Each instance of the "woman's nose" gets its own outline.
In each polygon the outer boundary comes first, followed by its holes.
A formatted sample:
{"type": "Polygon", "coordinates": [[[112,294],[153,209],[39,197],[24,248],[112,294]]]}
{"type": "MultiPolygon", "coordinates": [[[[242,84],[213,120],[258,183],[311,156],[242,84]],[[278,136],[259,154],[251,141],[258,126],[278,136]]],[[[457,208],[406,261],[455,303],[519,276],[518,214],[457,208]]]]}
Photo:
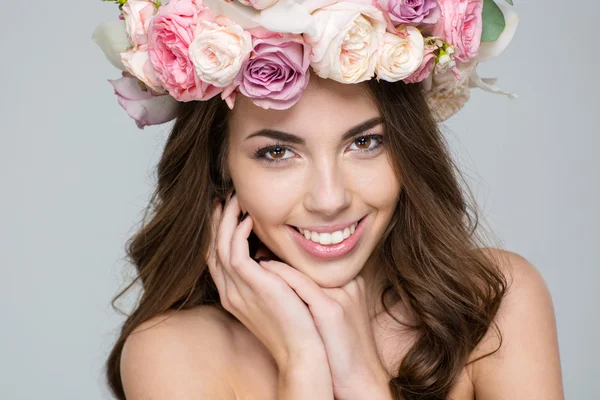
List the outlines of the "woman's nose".
{"type": "Polygon", "coordinates": [[[334,216],[339,214],[350,205],[351,199],[344,173],[341,167],[332,162],[330,163],[323,163],[319,166],[311,171],[307,176],[308,181],[305,186],[306,189],[304,201],[304,207],[309,211],[329,216],[334,216]]]}

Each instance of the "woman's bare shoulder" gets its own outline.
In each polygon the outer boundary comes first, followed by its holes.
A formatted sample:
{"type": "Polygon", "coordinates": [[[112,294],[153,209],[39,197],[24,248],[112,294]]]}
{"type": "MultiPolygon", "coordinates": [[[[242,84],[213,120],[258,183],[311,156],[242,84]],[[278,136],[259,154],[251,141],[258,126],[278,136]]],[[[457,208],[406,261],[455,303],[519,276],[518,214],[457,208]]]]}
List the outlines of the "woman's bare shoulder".
{"type": "Polygon", "coordinates": [[[551,294],[545,281],[539,270],[525,258],[518,254],[507,250],[488,248],[487,253],[495,258],[508,283],[508,290],[493,321],[501,334],[500,338],[495,329],[490,329],[472,354],[472,359],[479,359],[473,363],[473,380],[477,398],[526,398],[563,399],[556,322],[551,294]],[[493,352],[488,357],[478,358],[493,352]]]}
{"type": "Polygon", "coordinates": [[[235,361],[235,349],[231,344],[234,339],[231,317],[215,306],[199,306],[189,310],[170,311],[150,319],[139,326],[126,340],[121,357],[121,375],[127,398],[132,400],[152,398],[157,400],[166,399],[175,400],[197,398],[207,398],[224,400],[235,398],[230,370],[235,361]]]}

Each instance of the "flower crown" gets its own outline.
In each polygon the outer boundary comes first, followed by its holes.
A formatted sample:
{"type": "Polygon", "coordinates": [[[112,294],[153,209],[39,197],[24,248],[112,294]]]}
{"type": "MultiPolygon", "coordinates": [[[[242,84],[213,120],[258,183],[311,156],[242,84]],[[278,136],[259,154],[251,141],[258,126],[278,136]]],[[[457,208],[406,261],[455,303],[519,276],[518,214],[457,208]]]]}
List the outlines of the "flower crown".
{"type": "Polygon", "coordinates": [[[246,96],[255,104],[266,109],[287,109],[298,101],[309,80],[309,66],[318,76],[344,83],[357,83],[374,78],[392,82],[421,83],[427,99],[438,121],[446,120],[463,107],[474,87],[516,98],[516,94],[504,92],[493,86],[495,79],[481,79],[476,72],[477,64],[499,55],[513,38],[519,19],[511,0],[432,0],[165,0],[103,0],[117,3],[121,12],[119,18],[97,26],[92,37],[112,64],[123,71],[120,79],[110,80],[120,104],[140,127],[165,123],[175,118],[178,102],[201,101],[220,95],[230,108],[234,107],[237,91],[246,96]]]}

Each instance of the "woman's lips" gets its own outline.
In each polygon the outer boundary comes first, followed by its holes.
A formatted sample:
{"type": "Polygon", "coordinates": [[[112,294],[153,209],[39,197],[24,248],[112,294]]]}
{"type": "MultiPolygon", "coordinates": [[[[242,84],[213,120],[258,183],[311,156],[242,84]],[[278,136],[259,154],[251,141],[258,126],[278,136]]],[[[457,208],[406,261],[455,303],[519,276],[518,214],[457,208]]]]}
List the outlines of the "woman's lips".
{"type": "Polygon", "coordinates": [[[369,216],[364,216],[359,222],[355,230],[355,232],[341,242],[333,245],[324,245],[317,243],[305,238],[296,228],[288,225],[288,227],[295,241],[307,252],[315,257],[322,259],[334,259],[345,255],[354,249],[359,241],[363,234],[366,221],[369,216]]]}

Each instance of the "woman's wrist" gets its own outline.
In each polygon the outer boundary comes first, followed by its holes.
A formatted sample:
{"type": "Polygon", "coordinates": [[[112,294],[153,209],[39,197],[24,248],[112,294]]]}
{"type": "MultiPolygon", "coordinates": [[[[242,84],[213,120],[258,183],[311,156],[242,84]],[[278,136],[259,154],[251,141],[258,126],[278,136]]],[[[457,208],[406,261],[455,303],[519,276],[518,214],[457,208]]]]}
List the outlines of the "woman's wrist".
{"type": "Polygon", "coordinates": [[[324,347],[321,342],[319,345],[313,346],[304,346],[296,348],[289,348],[274,358],[280,371],[290,372],[297,372],[297,370],[301,370],[307,366],[314,366],[322,364],[325,368],[329,369],[329,366],[326,352],[324,347]]]}
{"type": "Polygon", "coordinates": [[[278,400],[303,400],[307,399],[322,400],[334,400],[333,389],[330,370],[326,359],[324,360],[319,356],[315,357],[306,357],[303,362],[295,362],[290,364],[284,368],[279,370],[279,374],[278,391],[279,395],[278,400]]]}

